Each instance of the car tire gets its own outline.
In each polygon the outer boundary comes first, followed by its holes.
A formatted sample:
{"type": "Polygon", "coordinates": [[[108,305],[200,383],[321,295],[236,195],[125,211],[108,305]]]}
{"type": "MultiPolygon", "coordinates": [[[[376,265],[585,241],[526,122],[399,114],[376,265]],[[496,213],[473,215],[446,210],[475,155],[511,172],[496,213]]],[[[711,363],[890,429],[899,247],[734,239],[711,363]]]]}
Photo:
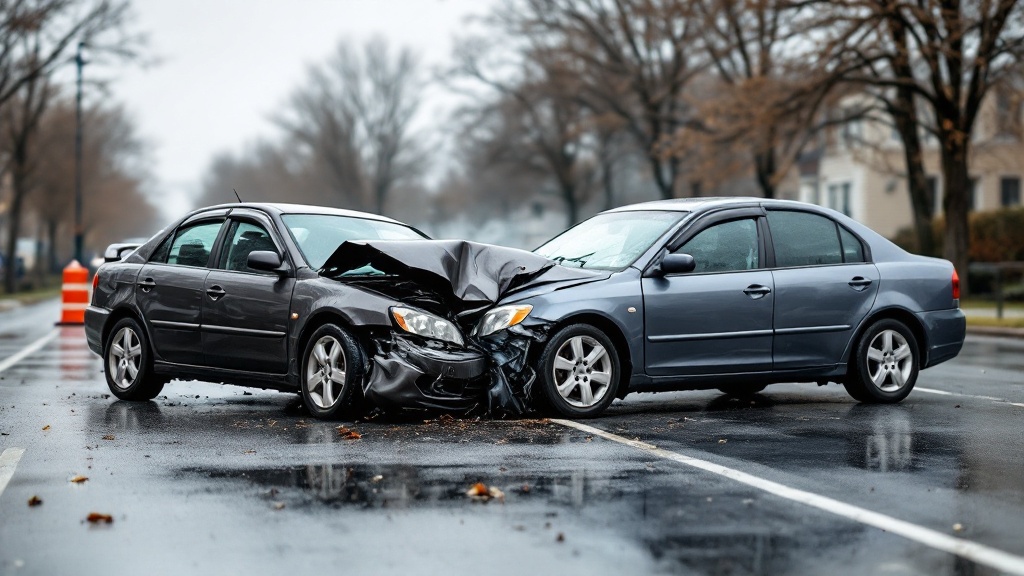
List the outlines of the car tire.
{"type": "Polygon", "coordinates": [[[133,401],[149,401],[156,397],[162,390],[167,380],[154,375],[151,351],[144,330],[134,318],[127,317],[117,321],[109,332],[104,347],[104,370],[107,384],[113,395],[122,400],[133,401]]]}
{"type": "Polygon", "coordinates": [[[910,329],[901,322],[891,319],[882,319],[869,326],[858,342],[851,362],[850,373],[844,385],[854,399],[867,403],[898,403],[912,391],[918,377],[920,363],[917,341],[910,329]]]}
{"type": "Polygon", "coordinates": [[[621,369],[618,351],[609,337],[595,327],[585,324],[572,324],[558,331],[547,342],[537,362],[539,393],[534,395],[555,414],[570,418],[589,418],[597,416],[611,404],[616,396],[621,378],[621,369]]]}
{"type": "Polygon", "coordinates": [[[719,391],[729,396],[740,398],[746,398],[754,395],[764,390],[768,385],[750,384],[739,384],[731,386],[718,388],[719,391]]]}
{"type": "Polygon", "coordinates": [[[300,375],[301,396],[308,411],[316,418],[328,420],[338,419],[350,413],[356,399],[362,392],[361,386],[364,378],[364,355],[356,340],[345,330],[334,324],[325,324],[317,329],[308,340],[303,353],[300,375]]]}

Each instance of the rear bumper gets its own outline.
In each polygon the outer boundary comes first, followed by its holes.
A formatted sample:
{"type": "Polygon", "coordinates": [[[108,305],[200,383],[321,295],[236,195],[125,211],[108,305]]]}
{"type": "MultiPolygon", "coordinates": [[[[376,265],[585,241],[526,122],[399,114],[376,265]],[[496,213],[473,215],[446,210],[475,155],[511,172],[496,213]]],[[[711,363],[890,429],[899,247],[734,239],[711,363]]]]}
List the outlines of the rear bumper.
{"type": "Polygon", "coordinates": [[[966,320],[962,311],[958,308],[945,310],[925,312],[917,314],[925,329],[928,344],[925,357],[922,363],[922,368],[928,368],[953,358],[959,353],[963,345],[966,333],[966,320]]]}
{"type": "Polygon", "coordinates": [[[85,309],[84,324],[87,341],[90,349],[97,354],[102,355],[102,348],[103,344],[102,339],[103,329],[111,312],[106,309],[90,306],[85,309]]]}

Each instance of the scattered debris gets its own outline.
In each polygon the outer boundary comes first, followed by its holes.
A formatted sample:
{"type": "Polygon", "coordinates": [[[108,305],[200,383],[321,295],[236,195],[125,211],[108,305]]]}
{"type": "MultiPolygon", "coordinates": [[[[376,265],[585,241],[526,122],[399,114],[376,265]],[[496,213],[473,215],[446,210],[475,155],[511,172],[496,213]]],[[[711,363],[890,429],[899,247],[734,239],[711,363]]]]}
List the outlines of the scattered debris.
{"type": "Polygon", "coordinates": [[[563,533],[559,532],[556,536],[555,541],[561,543],[565,541],[565,537],[563,533]]]}
{"type": "Polygon", "coordinates": [[[102,439],[107,441],[111,441],[115,440],[115,436],[112,434],[107,434],[102,437],[102,439]]]}
{"type": "Polygon", "coordinates": [[[383,475],[374,475],[376,476],[372,477],[371,481],[375,483],[381,482],[383,479],[383,475]]]}
{"type": "Polygon", "coordinates": [[[523,484],[520,489],[520,492],[524,494],[528,494],[529,493],[531,489],[529,485],[527,484],[523,484]]]}
{"type": "Polygon", "coordinates": [[[719,439],[718,442],[720,444],[726,444],[728,440],[726,439],[719,439]]]}
{"type": "Polygon", "coordinates": [[[80,475],[76,475],[70,479],[69,482],[74,483],[83,483],[89,480],[90,479],[86,476],[80,475]]]}
{"type": "Polygon", "coordinates": [[[256,454],[256,450],[248,449],[250,450],[245,450],[241,453],[246,454],[256,454]]]}
{"type": "Polygon", "coordinates": [[[336,427],[339,436],[347,440],[356,440],[362,437],[360,433],[345,426],[343,425],[336,427]]]}
{"type": "Polygon", "coordinates": [[[243,391],[242,395],[245,396],[250,396],[253,394],[247,391],[243,391]]]}
{"type": "Polygon", "coordinates": [[[953,407],[955,408],[959,408],[962,406],[959,404],[957,404],[953,407]]]}
{"type": "Polygon", "coordinates": [[[283,502],[276,501],[278,502],[272,502],[272,508],[275,510],[281,510],[285,508],[286,504],[283,502]]]}
{"type": "Polygon", "coordinates": [[[102,523],[111,524],[113,521],[113,517],[108,514],[99,513],[95,512],[91,512],[86,518],[87,521],[92,524],[97,524],[102,523]]]}
{"type": "Polygon", "coordinates": [[[29,507],[33,507],[41,505],[44,501],[39,497],[37,495],[33,495],[28,501],[28,505],[29,507]]]}
{"type": "Polygon", "coordinates": [[[51,426],[50,425],[46,425],[41,429],[44,431],[50,430],[51,426]]]}
{"type": "Polygon", "coordinates": [[[466,495],[475,501],[486,502],[495,499],[504,502],[504,493],[498,488],[494,486],[489,487],[482,482],[478,482],[471,487],[466,493],[466,495]]]}
{"type": "Polygon", "coordinates": [[[963,525],[959,523],[955,523],[954,525],[953,523],[952,529],[956,532],[960,532],[964,530],[963,525]]]}

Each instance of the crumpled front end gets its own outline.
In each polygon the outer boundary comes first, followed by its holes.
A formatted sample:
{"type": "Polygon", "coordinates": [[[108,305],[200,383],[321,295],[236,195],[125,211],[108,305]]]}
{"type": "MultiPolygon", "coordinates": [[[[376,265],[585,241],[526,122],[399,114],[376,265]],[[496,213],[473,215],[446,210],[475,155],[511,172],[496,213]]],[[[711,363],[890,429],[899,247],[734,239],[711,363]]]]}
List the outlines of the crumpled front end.
{"type": "Polygon", "coordinates": [[[535,374],[529,363],[531,344],[541,339],[540,333],[517,326],[485,338],[473,339],[468,347],[461,349],[396,333],[373,340],[376,347],[370,359],[371,366],[363,388],[364,398],[384,410],[415,409],[450,412],[465,415],[479,414],[494,417],[520,416],[530,410],[530,396],[535,374]]]}

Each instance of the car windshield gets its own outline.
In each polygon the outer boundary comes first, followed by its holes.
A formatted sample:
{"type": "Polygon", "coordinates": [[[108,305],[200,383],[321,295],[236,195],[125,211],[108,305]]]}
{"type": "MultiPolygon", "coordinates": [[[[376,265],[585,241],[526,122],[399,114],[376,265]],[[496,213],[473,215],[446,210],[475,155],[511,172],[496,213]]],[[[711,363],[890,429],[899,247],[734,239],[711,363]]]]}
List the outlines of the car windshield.
{"type": "Polygon", "coordinates": [[[318,214],[286,214],[281,217],[310,267],[315,270],[320,268],[344,241],[366,240],[418,240],[427,238],[419,232],[409,227],[398,223],[338,215],[318,214]]]}
{"type": "Polygon", "coordinates": [[[561,265],[591,269],[620,270],[630,265],[675,224],[689,213],[680,211],[626,211],[600,214],[577,225],[539,247],[533,252],[556,261],[561,265]]]}

